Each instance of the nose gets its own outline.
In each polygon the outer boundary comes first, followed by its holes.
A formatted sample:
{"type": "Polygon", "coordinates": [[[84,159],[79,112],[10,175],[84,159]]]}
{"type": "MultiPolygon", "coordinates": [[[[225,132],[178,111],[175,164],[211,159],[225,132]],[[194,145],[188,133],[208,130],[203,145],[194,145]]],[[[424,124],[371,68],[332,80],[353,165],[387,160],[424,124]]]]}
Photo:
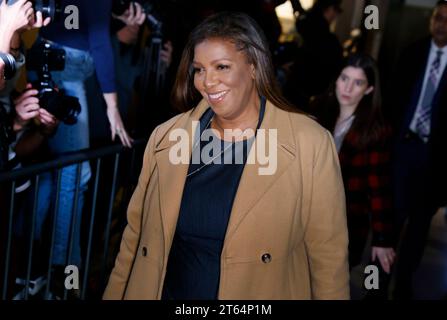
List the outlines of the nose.
{"type": "Polygon", "coordinates": [[[210,88],[214,86],[218,83],[218,80],[216,74],[212,71],[206,71],[204,76],[203,83],[203,84],[206,89],[210,88]]]}
{"type": "Polygon", "coordinates": [[[353,86],[353,82],[351,81],[347,81],[345,85],[345,92],[350,93],[352,90],[353,86]]]}

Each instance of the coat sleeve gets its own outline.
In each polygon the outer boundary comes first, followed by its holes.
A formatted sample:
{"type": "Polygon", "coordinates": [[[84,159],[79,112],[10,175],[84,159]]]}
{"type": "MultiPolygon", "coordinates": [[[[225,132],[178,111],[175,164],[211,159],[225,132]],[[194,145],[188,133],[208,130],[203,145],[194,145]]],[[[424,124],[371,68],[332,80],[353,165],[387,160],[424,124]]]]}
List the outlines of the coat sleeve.
{"type": "Polygon", "coordinates": [[[389,147],[385,144],[375,146],[368,154],[368,174],[367,179],[369,195],[369,211],[371,215],[372,243],[372,246],[385,247],[392,247],[394,238],[392,222],[391,189],[391,183],[390,179],[391,173],[391,168],[389,147]]]}
{"type": "Polygon", "coordinates": [[[309,218],[305,234],[305,243],[309,261],[312,293],[312,299],[350,299],[349,286],[348,243],[348,235],[346,217],[346,206],[344,190],[341,173],[336,150],[330,134],[326,131],[316,155],[313,166],[313,176],[311,201],[309,218]]]}
{"type": "Polygon", "coordinates": [[[141,228],[141,224],[143,213],[144,201],[151,174],[155,166],[155,162],[153,158],[153,154],[155,149],[155,137],[157,130],[156,128],[149,139],[144,155],[143,165],[139,180],[128,207],[127,216],[128,223],[124,231],[120,246],[120,250],[117,257],[102,299],[111,300],[119,300],[124,298],[125,291],[137,250],[140,238],[141,228]]]}

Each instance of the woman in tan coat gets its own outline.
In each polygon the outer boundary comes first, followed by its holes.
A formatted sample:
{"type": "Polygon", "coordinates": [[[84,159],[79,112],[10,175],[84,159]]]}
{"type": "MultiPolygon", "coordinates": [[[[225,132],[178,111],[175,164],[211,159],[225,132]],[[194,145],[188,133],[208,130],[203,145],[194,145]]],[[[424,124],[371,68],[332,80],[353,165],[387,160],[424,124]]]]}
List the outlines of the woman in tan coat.
{"type": "Polygon", "coordinates": [[[124,232],[120,250],[104,295],[106,299],[349,299],[348,244],[344,192],[337,155],[330,134],[307,116],[293,110],[278,92],[268,49],[264,36],[254,21],[244,14],[220,13],[205,20],[192,33],[183,54],[174,89],[174,100],[183,107],[191,106],[203,99],[197,106],[159,126],[152,134],[147,146],[140,179],[128,209],[128,225],[124,232]]]}

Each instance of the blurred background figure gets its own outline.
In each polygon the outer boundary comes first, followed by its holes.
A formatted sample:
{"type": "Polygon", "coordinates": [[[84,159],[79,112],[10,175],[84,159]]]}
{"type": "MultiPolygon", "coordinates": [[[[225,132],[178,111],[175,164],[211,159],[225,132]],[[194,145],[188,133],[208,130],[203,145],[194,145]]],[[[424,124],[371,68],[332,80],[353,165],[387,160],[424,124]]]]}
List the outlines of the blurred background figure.
{"type": "Polygon", "coordinates": [[[155,126],[174,115],[172,111],[167,104],[171,78],[169,74],[173,51],[172,42],[166,38],[163,17],[163,9],[160,4],[131,2],[115,0],[112,15],[112,44],[114,52],[118,98],[121,112],[124,117],[125,121],[138,137],[148,136],[155,126]]]}
{"type": "MultiPolygon", "coordinates": [[[[20,34],[24,31],[48,25],[50,18],[43,19],[42,12],[35,12],[31,1],[21,0],[7,2],[3,0],[0,4],[0,144],[0,172],[13,170],[21,168],[21,162],[40,146],[44,139],[44,134],[49,134],[55,130],[57,122],[54,116],[39,106],[39,101],[36,97],[37,93],[29,84],[22,93],[14,92],[19,77],[25,62],[25,58],[21,50],[20,34]]],[[[12,223],[7,214],[10,208],[9,199],[13,193],[19,201],[14,208],[14,214],[21,214],[28,204],[27,198],[31,183],[27,179],[23,181],[16,181],[15,189],[0,185],[0,255],[1,259],[0,268],[0,289],[5,285],[4,280],[12,284],[16,275],[15,270],[4,277],[6,246],[8,233],[7,226],[12,223]]],[[[13,294],[12,285],[6,293],[9,298],[13,294]]],[[[12,255],[20,253],[15,250],[12,255]]]]}
{"type": "Polygon", "coordinates": [[[349,56],[338,78],[325,95],[315,99],[313,108],[320,123],[332,133],[335,141],[339,156],[346,194],[349,242],[349,260],[351,269],[360,264],[367,244],[367,240],[370,232],[372,233],[372,240],[369,263],[378,266],[380,273],[380,278],[379,290],[369,290],[367,297],[374,298],[387,299],[387,292],[391,269],[394,261],[395,253],[393,247],[394,238],[392,232],[391,173],[391,161],[390,157],[391,135],[390,128],[386,125],[381,112],[381,97],[379,76],[376,63],[370,56],[363,54],[349,56]]]}
{"type": "MultiPolygon", "coordinates": [[[[106,114],[102,113],[103,117],[107,117],[110,127],[109,135],[113,142],[117,137],[125,147],[131,147],[132,141],[125,128],[119,113],[112,46],[110,37],[111,1],[105,0],[92,1],[82,0],[61,0],[59,4],[62,9],[75,4],[79,13],[79,28],[67,28],[64,19],[57,19],[40,33],[39,37],[33,47],[34,56],[54,57],[48,51],[55,53],[64,61],[64,68],[49,67],[56,61],[48,59],[49,72],[45,77],[50,77],[56,86],[78,101],[80,108],[75,118],[61,123],[56,133],[48,142],[50,153],[54,156],[60,156],[64,154],[89,148],[90,144],[89,121],[89,108],[85,83],[87,79],[96,73],[103,97],[107,105],[106,114]]],[[[86,161],[82,163],[64,167],[61,172],[59,204],[56,216],[56,230],[54,244],[53,266],[55,275],[53,291],[59,296],[64,289],[63,282],[65,278],[64,270],[66,265],[71,264],[81,268],[81,249],[80,236],[81,220],[85,197],[91,175],[90,163],[86,161]],[[74,223],[74,232],[70,232],[74,223]],[[80,171],[78,176],[78,166],[80,171]]],[[[57,172],[47,172],[41,176],[39,187],[39,197],[37,209],[37,229],[40,229],[48,214],[56,203],[57,172]]],[[[29,79],[38,79],[42,84],[42,75],[38,72],[28,71],[29,79]]]]}
{"type": "Polygon", "coordinates": [[[402,235],[396,270],[396,285],[394,295],[396,299],[413,298],[412,277],[422,258],[432,218],[439,208],[447,205],[447,194],[444,189],[447,178],[447,150],[446,146],[447,136],[447,74],[446,70],[447,58],[447,1],[438,1],[430,20],[430,36],[411,45],[402,55],[399,61],[390,90],[392,98],[388,104],[396,130],[396,143],[394,153],[394,186],[397,222],[400,231],[407,222],[402,235]]]}
{"type": "Polygon", "coordinates": [[[308,111],[309,102],[311,97],[322,94],[326,91],[330,84],[337,76],[340,70],[343,58],[343,49],[337,37],[331,30],[331,25],[342,12],[341,5],[341,0],[316,0],[313,5],[312,8],[299,17],[296,22],[296,29],[299,35],[300,48],[291,71],[290,78],[284,89],[285,96],[294,104],[301,109],[308,111]]]}

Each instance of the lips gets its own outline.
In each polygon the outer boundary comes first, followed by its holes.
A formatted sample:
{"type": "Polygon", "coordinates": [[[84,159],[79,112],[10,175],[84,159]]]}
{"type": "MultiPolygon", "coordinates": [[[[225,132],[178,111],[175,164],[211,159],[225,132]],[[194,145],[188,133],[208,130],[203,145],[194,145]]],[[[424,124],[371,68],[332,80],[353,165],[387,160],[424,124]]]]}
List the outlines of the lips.
{"type": "Polygon", "coordinates": [[[222,101],[229,91],[230,90],[225,90],[227,91],[222,91],[214,93],[207,93],[208,98],[210,103],[216,103],[222,101]]]}

